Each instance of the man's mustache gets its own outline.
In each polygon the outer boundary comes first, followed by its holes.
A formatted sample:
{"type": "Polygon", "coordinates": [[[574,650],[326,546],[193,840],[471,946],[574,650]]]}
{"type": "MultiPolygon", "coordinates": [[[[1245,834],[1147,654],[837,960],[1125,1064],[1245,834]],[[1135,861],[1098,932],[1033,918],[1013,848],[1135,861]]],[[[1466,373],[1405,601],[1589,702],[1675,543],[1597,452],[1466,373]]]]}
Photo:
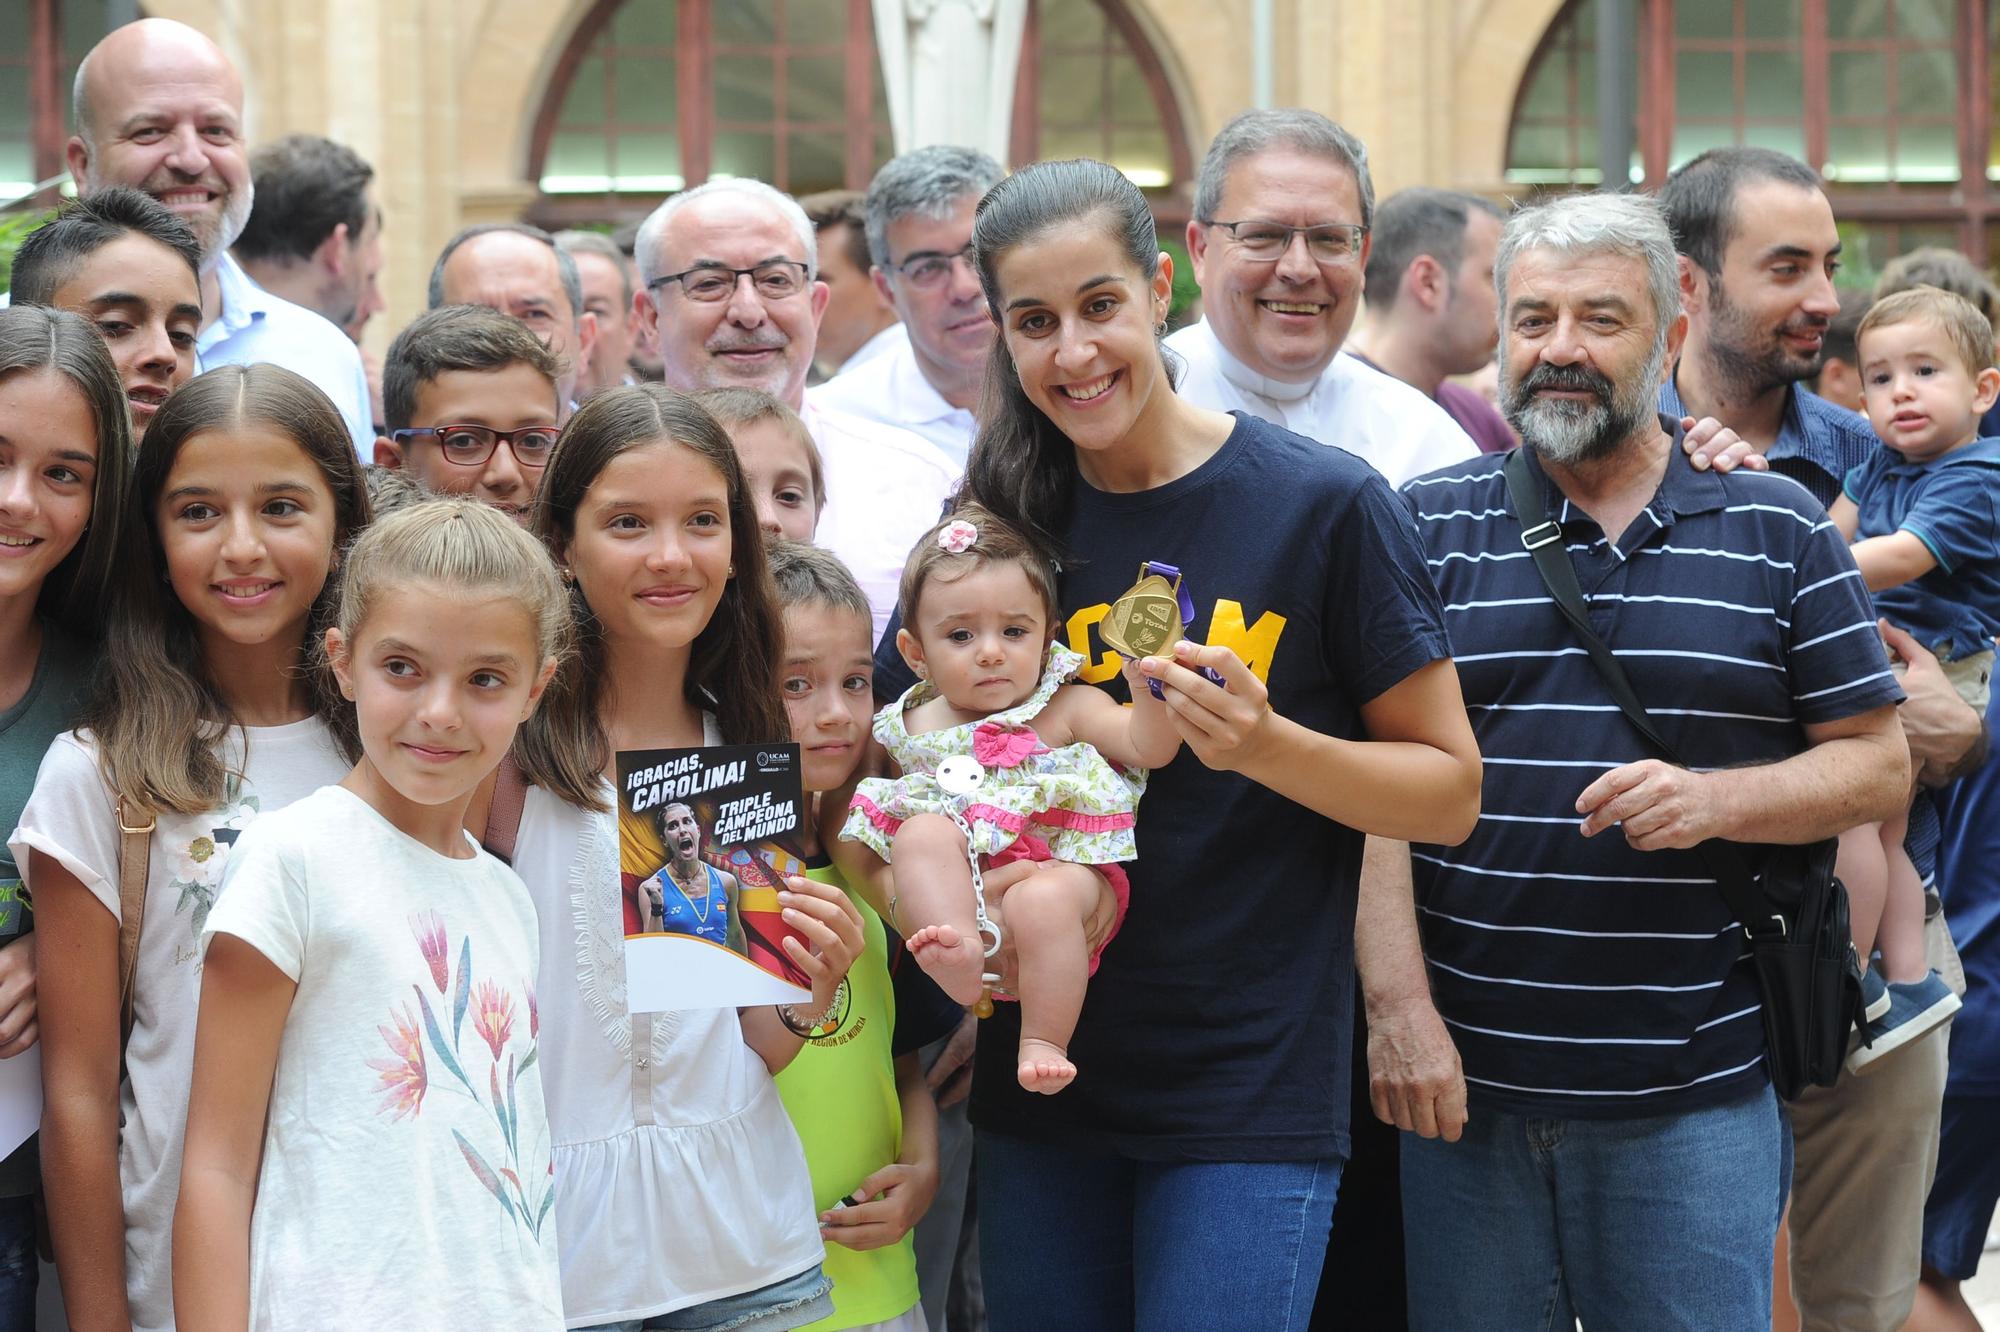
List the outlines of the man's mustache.
{"type": "Polygon", "coordinates": [[[1585,365],[1560,365],[1544,362],[1539,364],[1522,380],[1521,389],[1523,394],[1546,390],[1592,392],[1602,401],[1610,402],[1615,390],[1609,378],[1585,365]]]}

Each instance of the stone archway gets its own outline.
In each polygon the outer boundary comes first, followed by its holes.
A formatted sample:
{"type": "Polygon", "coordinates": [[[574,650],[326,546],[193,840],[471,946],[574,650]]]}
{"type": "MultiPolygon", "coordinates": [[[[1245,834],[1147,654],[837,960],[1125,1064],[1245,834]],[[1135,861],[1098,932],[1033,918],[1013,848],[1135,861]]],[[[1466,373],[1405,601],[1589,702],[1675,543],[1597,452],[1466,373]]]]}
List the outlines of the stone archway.
{"type": "Polygon", "coordinates": [[[1518,90],[1550,24],[1561,12],[1566,0],[1486,0],[1462,30],[1452,83],[1465,97],[1455,114],[1453,174],[1469,188],[1499,191],[1504,189],[1509,132],[1518,90]]]}

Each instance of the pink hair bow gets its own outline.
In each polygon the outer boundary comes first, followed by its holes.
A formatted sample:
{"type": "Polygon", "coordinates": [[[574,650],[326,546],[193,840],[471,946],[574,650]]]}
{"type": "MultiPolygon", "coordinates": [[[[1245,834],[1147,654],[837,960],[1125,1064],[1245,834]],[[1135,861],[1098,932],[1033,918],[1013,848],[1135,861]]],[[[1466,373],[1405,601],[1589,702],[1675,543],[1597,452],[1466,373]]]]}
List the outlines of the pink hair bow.
{"type": "Polygon", "coordinates": [[[959,554],[970,550],[978,538],[978,531],[975,525],[965,520],[954,520],[940,531],[938,537],[938,545],[944,550],[950,553],[959,554]]]}

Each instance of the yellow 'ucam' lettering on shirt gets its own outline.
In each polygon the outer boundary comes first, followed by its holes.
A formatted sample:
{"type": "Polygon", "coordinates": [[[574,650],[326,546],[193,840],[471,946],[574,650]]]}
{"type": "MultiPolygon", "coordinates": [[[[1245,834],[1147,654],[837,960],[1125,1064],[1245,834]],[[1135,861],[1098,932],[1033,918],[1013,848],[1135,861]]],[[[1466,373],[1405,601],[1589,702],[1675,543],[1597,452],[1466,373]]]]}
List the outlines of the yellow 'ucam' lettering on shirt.
{"type": "MultiPolygon", "coordinates": [[[[1219,597],[1213,607],[1207,642],[1233,650],[1258,679],[1268,685],[1268,672],[1288,619],[1268,610],[1246,627],[1244,610],[1237,601],[1219,597]]],[[[1109,603],[1101,603],[1075,611],[1065,623],[1069,647],[1087,659],[1076,675],[1080,682],[1094,684],[1106,682],[1117,675],[1123,664],[1123,655],[1109,649],[1096,653],[1090,632],[1109,612],[1109,603]]]]}

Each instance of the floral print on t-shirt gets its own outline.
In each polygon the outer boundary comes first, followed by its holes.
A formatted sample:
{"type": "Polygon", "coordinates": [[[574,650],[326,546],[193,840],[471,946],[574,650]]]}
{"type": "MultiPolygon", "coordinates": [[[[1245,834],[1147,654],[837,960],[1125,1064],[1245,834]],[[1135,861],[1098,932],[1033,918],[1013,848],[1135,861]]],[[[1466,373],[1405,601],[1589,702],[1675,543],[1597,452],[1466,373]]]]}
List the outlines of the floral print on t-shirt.
{"type": "Polygon", "coordinates": [[[174,835],[168,845],[171,849],[171,875],[168,886],[176,895],[176,916],[191,913],[191,940],[199,940],[223,877],[229,851],[239,834],[257,817],[261,802],[250,782],[234,772],[226,776],[224,798],[220,809],[184,821],[194,824],[185,835],[174,835]]]}
{"type": "Polygon", "coordinates": [[[471,937],[461,936],[454,976],[447,924],[440,913],[428,910],[409,917],[410,928],[438,1000],[435,1008],[421,983],[411,986],[416,1000],[391,1006],[390,1025],[377,1026],[390,1055],[365,1061],[379,1080],[380,1112],[392,1121],[419,1118],[427,1094],[465,1095],[483,1112],[492,1132],[481,1132],[477,1144],[455,1127],[450,1134],[471,1173],[514,1221],[538,1241],[555,1197],[548,1142],[526,1144],[528,1161],[549,1163],[539,1172],[524,1170],[516,1083],[538,1059],[539,1016],[532,980],[521,980],[522,998],[493,977],[474,980],[471,937]],[[508,1048],[524,1015],[527,1037],[525,1054],[508,1048]],[[468,1016],[473,1037],[465,1039],[468,1016]],[[478,1060],[483,1046],[489,1058],[478,1060]]]}

